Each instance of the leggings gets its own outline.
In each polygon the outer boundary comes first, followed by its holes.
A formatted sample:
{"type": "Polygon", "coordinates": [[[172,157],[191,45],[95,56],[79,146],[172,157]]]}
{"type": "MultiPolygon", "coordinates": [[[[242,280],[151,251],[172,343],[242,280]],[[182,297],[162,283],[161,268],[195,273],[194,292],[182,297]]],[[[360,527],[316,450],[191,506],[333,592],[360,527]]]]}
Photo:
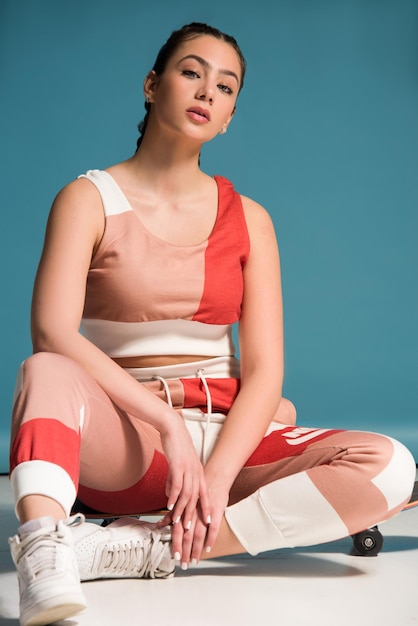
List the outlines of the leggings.
{"type": "MultiPolygon", "coordinates": [[[[16,504],[26,495],[39,494],[55,499],[68,515],[77,495],[83,503],[99,511],[121,515],[144,513],[167,506],[165,487],[168,468],[158,431],[150,425],[118,408],[96,382],[80,365],[65,356],[49,353],[38,353],[25,360],[19,370],[13,410],[10,461],[10,476],[16,504]]],[[[399,512],[410,497],[416,473],[415,461],[409,451],[399,442],[389,437],[376,433],[290,426],[272,422],[263,439],[239,473],[230,491],[230,499],[225,515],[229,525],[246,550],[252,554],[276,548],[311,545],[339,539],[388,519],[399,512]]],[[[181,413],[203,463],[209,455],[222,428],[225,414],[214,409],[223,402],[216,397],[217,381],[227,386],[236,383],[236,361],[222,357],[201,362],[128,371],[142,383],[181,413]],[[206,406],[187,406],[187,397],[194,397],[190,390],[201,389],[206,406]]]]}

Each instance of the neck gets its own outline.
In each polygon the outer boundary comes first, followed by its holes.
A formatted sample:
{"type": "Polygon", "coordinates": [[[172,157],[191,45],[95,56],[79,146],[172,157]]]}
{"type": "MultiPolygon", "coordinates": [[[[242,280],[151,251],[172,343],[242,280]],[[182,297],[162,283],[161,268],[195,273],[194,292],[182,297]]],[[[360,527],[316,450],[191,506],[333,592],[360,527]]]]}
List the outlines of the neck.
{"type": "Polygon", "coordinates": [[[147,181],[148,185],[157,186],[160,190],[169,189],[171,193],[179,195],[191,190],[201,181],[204,175],[199,166],[199,156],[201,145],[193,141],[188,142],[164,137],[155,137],[155,133],[146,132],[139,149],[130,160],[131,164],[135,171],[136,176],[140,177],[143,181],[147,181]]]}

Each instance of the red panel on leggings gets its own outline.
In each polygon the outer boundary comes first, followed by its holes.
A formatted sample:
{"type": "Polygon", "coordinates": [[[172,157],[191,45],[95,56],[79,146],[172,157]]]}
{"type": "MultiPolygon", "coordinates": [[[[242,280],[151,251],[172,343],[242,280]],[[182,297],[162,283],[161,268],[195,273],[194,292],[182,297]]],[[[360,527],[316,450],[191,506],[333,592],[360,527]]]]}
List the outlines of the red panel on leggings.
{"type": "Polygon", "coordinates": [[[10,456],[10,473],[18,464],[33,460],[41,460],[58,465],[68,473],[75,485],[77,485],[79,476],[79,458],[80,434],[55,419],[47,418],[36,418],[22,424],[12,445],[10,456]]]}
{"type": "Polygon", "coordinates": [[[339,431],[333,430],[329,430],[321,431],[321,429],[301,429],[298,427],[290,427],[282,430],[273,432],[264,438],[245,464],[245,467],[250,467],[263,465],[294,456],[299,455],[313,443],[326,438],[339,431]],[[300,441],[298,444],[298,437],[292,436],[299,431],[301,432],[300,441]]]}
{"type": "Polygon", "coordinates": [[[162,453],[155,451],[153,459],[144,476],[135,484],[128,488],[118,491],[111,491],[107,492],[86,487],[82,485],[79,486],[78,496],[81,501],[88,506],[98,511],[109,513],[126,514],[144,513],[158,509],[164,508],[167,504],[167,498],[165,494],[165,489],[167,477],[168,467],[167,461],[162,453]]]}

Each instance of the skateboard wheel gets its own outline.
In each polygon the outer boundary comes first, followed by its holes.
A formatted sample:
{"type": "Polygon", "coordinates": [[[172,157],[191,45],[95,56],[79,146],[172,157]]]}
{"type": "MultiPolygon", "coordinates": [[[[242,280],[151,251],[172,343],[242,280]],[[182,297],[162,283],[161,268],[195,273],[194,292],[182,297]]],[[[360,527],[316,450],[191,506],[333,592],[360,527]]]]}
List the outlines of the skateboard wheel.
{"type": "Polygon", "coordinates": [[[364,531],[359,532],[352,536],[355,553],[362,556],[374,556],[378,554],[382,548],[383,544],[383,537],[377,526],[375,526],[364,531]]]}

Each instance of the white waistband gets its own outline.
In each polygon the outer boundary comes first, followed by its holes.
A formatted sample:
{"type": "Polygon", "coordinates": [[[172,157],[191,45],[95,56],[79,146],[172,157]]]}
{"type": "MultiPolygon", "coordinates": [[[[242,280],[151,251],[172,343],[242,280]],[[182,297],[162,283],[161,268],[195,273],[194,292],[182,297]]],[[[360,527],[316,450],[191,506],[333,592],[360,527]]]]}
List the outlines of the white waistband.
{"type": "Polygon", "coordinates": [[[221,356],[194,362],[182,363],[171,365],[141,368],[125,368],[135,379],[141,382],[146,382],[161,376],[166,380],[182,378],[194,378],[198,377],[198,371],[204,371],[206,377],[211,378],[240,378],[240,368],[238,359],[231,356],[221,356]]]}
{"type": "Polygon", "coordinates": [[[183,319],[142,322],[121,322],[83,318],[81,325],[81,333],[107,354],[112,357],[146,356],[153,355],[189,355],[193,354],[214,357],[225,355],[229,356],[235,354],[235,347],[232,338],[232,328],[230,324],[225,325],[209,324],[183,319]]]}

